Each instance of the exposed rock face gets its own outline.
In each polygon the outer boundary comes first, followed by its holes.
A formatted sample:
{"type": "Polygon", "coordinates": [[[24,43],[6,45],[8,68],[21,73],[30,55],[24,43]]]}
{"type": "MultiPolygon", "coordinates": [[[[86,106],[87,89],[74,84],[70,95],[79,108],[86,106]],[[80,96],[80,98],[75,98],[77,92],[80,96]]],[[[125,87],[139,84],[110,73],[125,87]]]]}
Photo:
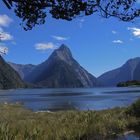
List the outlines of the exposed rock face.
{"type": "Polygon", "coordinates": [[[21,88],[25,87],[25,85],[23,81],[21,79],[19,75],[10,65],[6,63],[2,57],[0,55],[0,89],[10,89],[17,88],[21,88]]]}
{"type": "Polygon", "coordinates": [[[55,88],[62,88],[67,87],[65,88],[76,87],[92,87],[96,86],[97,82],[96,78],[87,72],[84,68],[79,65],[77,61],[73,58],[69,48],[62,44],[60,48],[55,50],[50,57],[46,61],[39,65],[26,77],[25,76],[25,81],[27,81],[34,84],[37,84],[44,87],[55,88]]]}
{"type": "Polygon", "coordinates": [[[128,60],[124,65],[121,66],[121,67],[111,71],[105,73],[99,77],[98,78],[99,81],[105,86],[115,86],[119,83],[121,82],[125,82],[131,80],[129,81],[136,80],[140,80],[140,58],[138,57],[136,58],[128,60]]]}
{"type": "Polygon", "coordinates": [[[26,65],[11,63],[13,62],[8,62],[8,63],[13,69],[17,71],[22,79],[24,79],[24,77],[26,77],[36,66],[37,65],[27,64],[26,65]]]}

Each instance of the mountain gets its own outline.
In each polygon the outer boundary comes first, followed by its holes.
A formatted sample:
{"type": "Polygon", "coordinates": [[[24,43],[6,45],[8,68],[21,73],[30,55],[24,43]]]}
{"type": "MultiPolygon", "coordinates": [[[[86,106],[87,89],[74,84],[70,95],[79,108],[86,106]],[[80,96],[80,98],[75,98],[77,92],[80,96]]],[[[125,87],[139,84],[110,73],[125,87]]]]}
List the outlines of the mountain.
{"type": "Polygon", "coordinates": [[[136,57],[138,58],[131,59],[129,60],[123,65],[119,68],[113,70],[105,73],[103,74],[99,77],[98,78],[99,81],[105,86],[116,86],[118,83],[123,82],[136,80],[140,80],[140,57],[136,57]]]}
{"type": "Polygon", "coordinates": [[[37,65],[27,64],[26,65],[11,63],[13,62],[8,62],[8,63],[13,69],[17,71],[22,79],[24,79],[24,77],[26,77],[36,66],[37,65]]]}
{"type": "Polygon", "coordinates": [[[89,73],[82,67],[80,65],[73,57],[70,50],[67,46],[63,45],[61,45],[60,48],[56,49],[48,59],[49,60],[47,60],[39,65],[28,75],[24,78],[25,80],[31,83],[40,85],[40,86],[52,88],[60,88],[83,87],[93,87],[97,85],[97,79],[89,73]]]}
{"type": "Polygon", "coordinates": [[[25,87],[25,85],[23,81],[21,79],[19,75],[9,64],[5,62],[3,58],[0,56],[0,89],[7,89],[20,88],[25,87]]]}

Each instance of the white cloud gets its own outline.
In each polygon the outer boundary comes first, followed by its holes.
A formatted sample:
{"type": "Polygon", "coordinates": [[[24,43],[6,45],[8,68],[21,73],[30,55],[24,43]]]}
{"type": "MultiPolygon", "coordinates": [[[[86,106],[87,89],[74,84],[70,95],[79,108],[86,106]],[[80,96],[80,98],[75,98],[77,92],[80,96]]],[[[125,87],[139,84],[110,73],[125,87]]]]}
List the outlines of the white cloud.
{"type": "Polygon", "coordinates": [[[132,32],[133,36],[140,38],[140,28],[132,27],[128,27],[128,31],[129,30],[132,32]]]}
{"type": "Polygon", "coordinates": [[[5,27],[9,26],[12,21],[13,21],[9,16],[5,15],[0,15],[0,26],[4,26],[5,27]]]}
{"type": "Polygon", "coordinates": [[[60,41],[65,41],[69,39],[69,37],[56,36],[53,35],[52,37],[57,40],[60,41]]]}
{"type": "Polygon", "coordinates": [[[121,40],[114,40],[113,43],[119,44],[123,44],[123,41],[121,40]]]}
{"type": "Polygon", "coordinates": [[[116,34],[118,33],[114,30],[112,30],[112,34],[116,34]]]}
{"type": "Polygon", "coordinates": [[[44,51],[50,49],[55,49],[57,46],[51,42],[47,43],[39,43],[35,44],[35,46],[36,50],[40,50],[44,51]]]}
{"type": "Polygon", "coordinates": [[[8,48],[6,46],[0,45],[0,55],[7,54],[8,52],[8,48]]]}
{"type": "Polygon", "coordinates": [[[13,40],[13,36],[8,33],[4,31],[3,30],[0,26],[0,40],[2,41],[6,41],[13,40]]]}

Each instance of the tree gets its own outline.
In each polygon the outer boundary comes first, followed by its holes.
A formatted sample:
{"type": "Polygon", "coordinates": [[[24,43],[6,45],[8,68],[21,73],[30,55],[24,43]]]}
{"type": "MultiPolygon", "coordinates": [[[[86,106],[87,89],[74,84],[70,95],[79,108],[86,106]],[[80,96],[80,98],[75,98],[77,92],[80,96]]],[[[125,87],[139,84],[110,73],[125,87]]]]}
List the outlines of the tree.
{"type": "Polygon", "coordinates": [[[123,21],[131,21],[140,16],[140,10],[138,6],[137,0],[3,0],[4,4],[6,5],[8,9],[14,9],[14,11],[18,17],[22,19],[22,24],[21,24],[25,30],[30,30],[36,25],[44,24],[46,18],[48,14],[51,14],[53,18],[60,19],[68,20],[69,21],[78,16],[85,16],[90,15],[97,12],[103,17],[107,18],[112,17],[116,17],[123,21]]]}
{"type": "MultiPolygon", "coordinates": [[[[1,47],[0,45],[0,57],[2,55],[6,55],[8,51],[8,48],[6,47],[1,47]]],[[[0,34],[0,42],[1,42],[3,37],[1,33],[0,34]]]]}

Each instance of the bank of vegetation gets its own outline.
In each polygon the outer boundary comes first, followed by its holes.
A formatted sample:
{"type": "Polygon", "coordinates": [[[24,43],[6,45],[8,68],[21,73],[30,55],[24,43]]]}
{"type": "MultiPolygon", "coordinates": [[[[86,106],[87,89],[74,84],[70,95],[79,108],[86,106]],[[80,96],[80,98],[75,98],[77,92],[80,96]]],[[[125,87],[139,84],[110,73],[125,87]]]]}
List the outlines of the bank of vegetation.
{"type": "Polygon", "coordinates": [[[140,86],[140,81],[135,80],[131,81],[121,82],[117,84],[117,87],[123,87],[136,86],[140,86]]]}
{"type": "Polygon", "coordinates": [[[133,130],[135,131],[140,130],[140,100],[139,100],[127,108],[117,108],[108,110],[98,111],[70,111],[48,112],[33,112],[29,110],[24,109],[21,105],[10,105],[8,104],[0,105],[0,140],[88,140],[111,139],[128,131],[133,130]]]}

